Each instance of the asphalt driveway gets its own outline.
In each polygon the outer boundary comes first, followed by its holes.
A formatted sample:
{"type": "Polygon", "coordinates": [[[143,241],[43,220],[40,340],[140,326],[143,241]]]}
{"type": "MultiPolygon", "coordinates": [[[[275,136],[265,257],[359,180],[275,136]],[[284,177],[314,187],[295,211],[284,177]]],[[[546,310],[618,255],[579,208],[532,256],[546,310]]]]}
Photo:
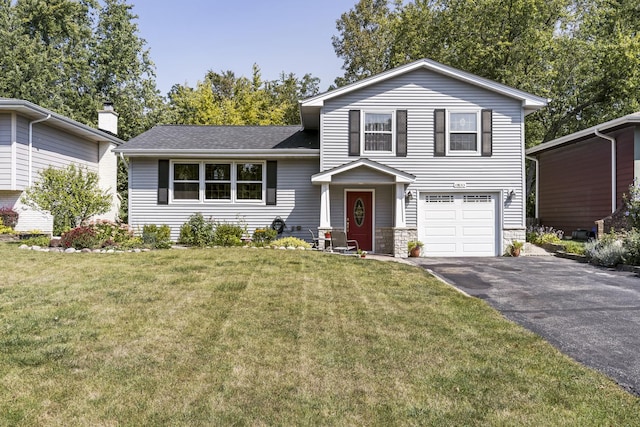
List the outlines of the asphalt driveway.
{"type": "Polygon", "coordinates": [[[624,388],[640,397],[640,278],[631,273],[598,268],[593,266],[555,257],[497,257],[493,258],[429,258],[411,259],[417,264],[431,271],[459,289],[475,297],[483,299],[509,319],[540,335],[561,351],[587,366],[597,369],[612,378],[624,388]]]}

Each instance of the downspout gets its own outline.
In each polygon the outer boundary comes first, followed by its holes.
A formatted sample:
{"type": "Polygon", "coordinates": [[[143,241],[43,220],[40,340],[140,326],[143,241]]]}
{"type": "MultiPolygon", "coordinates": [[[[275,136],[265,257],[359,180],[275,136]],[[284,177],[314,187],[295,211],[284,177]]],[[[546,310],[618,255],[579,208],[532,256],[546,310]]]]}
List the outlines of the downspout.
{"type": "Polygon", "coordinates": [[[28,185],[31,186],[33,179],[32,180],[33,155],[32,151],[33,147],[33,125],[47,120],[51,118],[51,114],[49,114],[44,118],[43,118],[29,122],[28,133],[28,185]]]}
{"type": "Polygon", "coordinates": [[[539,218],[539,162],[537,158],[525,155],[525,158],[535,163],[535,219],[539,218]]]}
{"type": "Polygon", "coordinates": [[[605,139],[611,142],[611,170],[612,168],[611,177],[611,213],[615,212],[617,208],[617,181],[616,158],[616,138],[603,134],[597,129],[594,130],[595,135],[603,139],[605,139]]]}

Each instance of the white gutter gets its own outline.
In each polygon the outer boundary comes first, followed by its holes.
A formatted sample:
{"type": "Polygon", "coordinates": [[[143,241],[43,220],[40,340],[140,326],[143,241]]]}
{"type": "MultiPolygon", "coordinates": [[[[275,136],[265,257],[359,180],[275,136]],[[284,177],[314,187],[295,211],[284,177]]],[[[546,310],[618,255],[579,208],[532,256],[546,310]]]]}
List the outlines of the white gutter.
{"type": "Polygon", "coordinates": [[[615,212],[617,208],[617,180],[616,176],[617,172],[616,167],[616,139],[610,136],[601,133],[598,129],[594,129],[594,134],[599,137],[607,140],[611,142],[611,168],[612,172],[611,179],[611,213],[615,212]]]}
{"type": "Polygon", "coordinates": [[[48,114],[46,117],[36,120],[29,122],[28,135],[28,185],[31,186],[33,179],[32,174],[33,176],[33,151],[32,153],[33,145],[33,125],[37,123],[43,122],[51,118],[51,114],[48,114]]]}
{"type": "Polygon", "coordinates": [[[530,156],[525,156],[525,158],[535,163],[535,218],[539,218],[539,163],[538,159],[530,156]]]}

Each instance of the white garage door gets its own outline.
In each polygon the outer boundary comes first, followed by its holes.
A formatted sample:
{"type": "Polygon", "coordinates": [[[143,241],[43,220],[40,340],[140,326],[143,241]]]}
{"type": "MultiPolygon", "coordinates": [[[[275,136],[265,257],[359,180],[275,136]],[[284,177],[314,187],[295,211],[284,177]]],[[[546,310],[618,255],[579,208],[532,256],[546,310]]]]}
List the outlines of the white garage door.
{"type": "Polygon", "coordinates": [[[425,245],[422,252],[424,256],[496,256],[496,196],[492,194],[439,194],[421,193],[419,201],[419,238],[425,245]]]}

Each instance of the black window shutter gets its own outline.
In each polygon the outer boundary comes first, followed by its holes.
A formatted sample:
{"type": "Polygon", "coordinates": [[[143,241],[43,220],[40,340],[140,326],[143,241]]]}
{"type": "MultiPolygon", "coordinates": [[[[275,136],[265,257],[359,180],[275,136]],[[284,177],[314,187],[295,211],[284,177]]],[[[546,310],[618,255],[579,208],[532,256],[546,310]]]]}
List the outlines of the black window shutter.
{"type": "Polygon", "coordinates": [[[446,152],[446,134],[445,109],[436,109],[434,112],[434,156],[445,156],[446,152]]]}
{"type": "Polygon", "coordinates": [[[169,160],[158,160],[158,181],[157,204],[160,205],[168,205],[169,174],[169,169],[170,165],[169,160]]]}
{"type": "Polygon", "coordinates": [[[360,110],[349,110],[349,156],[360,156],[360,110]]]}
{"type": "Polygon", "coordinates": [[[407,157],[407,110],[397,110],[396,113],[396,157],[407,157]]]}
{"type": "Polygon", "coordinates": [[[481,152],[482,156],[492,156],[492,110],[486,109],[481,111],[481,124],[482,128],[481,135],[481,152]]]}
{"type": "Polygon", "coordinates": [[[267,172],[266,195],[266,205],[276,205],[277,200],[276,196],[277,192],[277,161],[267,161],[267,172]]]}

